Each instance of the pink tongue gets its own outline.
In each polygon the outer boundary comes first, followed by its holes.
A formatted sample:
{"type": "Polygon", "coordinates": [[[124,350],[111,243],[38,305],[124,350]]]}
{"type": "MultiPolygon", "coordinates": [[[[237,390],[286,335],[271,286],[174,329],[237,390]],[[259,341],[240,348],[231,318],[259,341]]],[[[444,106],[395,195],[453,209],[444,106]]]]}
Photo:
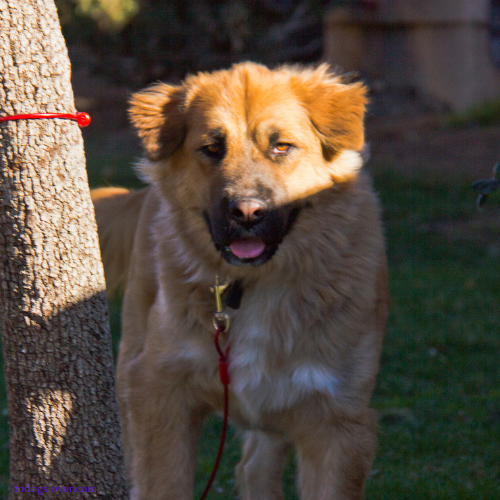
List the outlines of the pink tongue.
{"type": "Polygon", "coordinates": [[[265,249],[265,245],[262,241],[246,240],[238,241],[231,244],[230,247],[231,252],[239,258],[242,259],[248,259],[257,257],[263,253],[265,249]]]}

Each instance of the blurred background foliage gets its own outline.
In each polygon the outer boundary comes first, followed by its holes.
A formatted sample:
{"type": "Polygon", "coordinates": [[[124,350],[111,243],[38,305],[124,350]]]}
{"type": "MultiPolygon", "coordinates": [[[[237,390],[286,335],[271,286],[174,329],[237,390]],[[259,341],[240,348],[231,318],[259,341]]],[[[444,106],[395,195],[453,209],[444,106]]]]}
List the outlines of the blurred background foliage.
{"type": "Polygon", "coordinates": [[[196,2],[185,0],[56,0],[63,30],[74,66],[79,67],[86,65],[89,72],[107,77],[116,84],[137,88],[157,80],[177,80],[192,72],[230,66],[233,62],[247,59],[273,66],[280,63],[315,62],[321,57],[323,43],[322,14],[326,6],[333,3],[325,0],[200,0],[196,2]]]}
{"type": "MultiPolygon", "coordinates": [[[[101,30],[111,32],[116,32],[121,30],[139,12],[139,2],[136,0],[77,0],[71,4],[76,10],[76,12],[94,19],[101,30]]],[[[71,20],[71,9],[68,8],[69,20],[71,20]]],[[[68,5],[70,2],[64,2],[68,5]]]]}

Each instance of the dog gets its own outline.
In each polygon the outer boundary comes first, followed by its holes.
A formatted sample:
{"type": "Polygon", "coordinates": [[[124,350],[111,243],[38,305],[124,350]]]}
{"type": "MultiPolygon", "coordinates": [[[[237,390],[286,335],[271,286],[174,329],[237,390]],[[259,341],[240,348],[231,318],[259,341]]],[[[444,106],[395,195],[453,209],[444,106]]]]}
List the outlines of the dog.
{"type": "Polygon", "coordinates": [[[192,498],[196,457],[196,444],[206,416],[223,408],[225,392],[218,375],[218,354],[213,343],[215,303],[211,289],[218,278],[222,284],[237,284],[239,308],[224,307],[231,324],[222,339],[229,346],[229,411],[231,420],[243,433],[243,452],[235,477],[242,500],[283,500],[282,474],[288,454],[295,450],[298,471],[297,490],[301,500],[361,500],[376,450],[377,414],[369,405],[378,370],[389,305],[385,248],[379,203],[361,159],[367,89],[360,83],[345,83],[324,64],[315,68],[284,66],[274,70],[252,63],[240,63],[226,70],[188,76],[181,85],[156,84],[131,97],[129,114],[146,152],[137,169],[150,185],[139,192],[107,187],[93,192],[103,260],[108,288],[124,282],[122,336],[116,373],[127,468],[134,500],[187,500],[192,498]]]}

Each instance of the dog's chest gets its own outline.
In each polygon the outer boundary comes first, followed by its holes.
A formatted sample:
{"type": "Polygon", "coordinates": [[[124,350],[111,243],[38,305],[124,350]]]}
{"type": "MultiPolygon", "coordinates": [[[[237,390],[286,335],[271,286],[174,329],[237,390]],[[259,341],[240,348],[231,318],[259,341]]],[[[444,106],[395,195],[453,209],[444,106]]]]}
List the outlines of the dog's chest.
{"type": "Polygon", "coordinates": [[[231,351],[230,358],[231,388],[233,395],[237,398],[242,410],[250,420],[258,421],[262,413],[273,412],[288,409],[312,393],[319,392],[332,398],[337,394],[339,383],[334,369],[321,362],[314,353],[314,347],[307,356],[296,347],[301,333],[299,324],[278,325],[276,321],[276,312],[269,307],[263,307],[258,303],[251,303],[235,315],[230,332],[231,351]]]}

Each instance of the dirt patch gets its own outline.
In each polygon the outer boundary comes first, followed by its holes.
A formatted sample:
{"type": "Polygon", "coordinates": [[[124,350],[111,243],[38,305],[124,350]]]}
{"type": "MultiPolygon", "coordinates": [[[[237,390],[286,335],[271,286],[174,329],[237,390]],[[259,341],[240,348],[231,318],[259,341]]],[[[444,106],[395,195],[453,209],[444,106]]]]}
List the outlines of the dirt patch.
{"type": "Polygon", "coordinates": [[[412,175],[421,172],[442,174],[460,178],[468,182],[491,177],[494,164],[500,160],[500,126],[454,130],[446,127],[446,118],[442,115],[425,115],[414,118],[370,118],[367,123],[367,138],[370,143],[372,167],[389,167],[403,173],[412,175]]]}

